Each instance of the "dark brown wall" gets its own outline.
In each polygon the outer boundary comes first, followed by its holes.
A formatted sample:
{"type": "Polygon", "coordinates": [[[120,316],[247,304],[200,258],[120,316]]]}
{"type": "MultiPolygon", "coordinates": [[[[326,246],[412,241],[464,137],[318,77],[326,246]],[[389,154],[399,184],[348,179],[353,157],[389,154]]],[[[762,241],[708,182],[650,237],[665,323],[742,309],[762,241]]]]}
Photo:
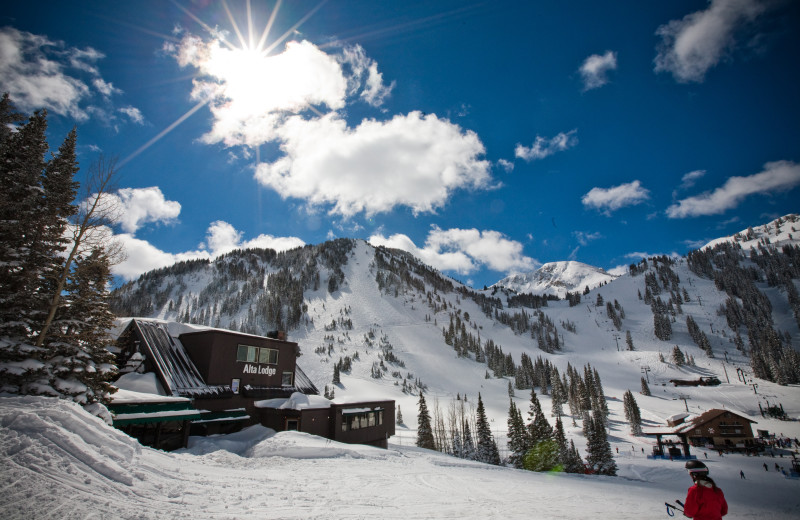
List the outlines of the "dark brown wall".
{"type": "Polygon", "coordinates": [[[387,438],[395,434],[395,401],[373,401],[368,402],[341,404],[334,404],[329,408],[294,410],[289,410],[266,408],[257,410],[257,416],[261,424],[277,431],[285,431],[286,418],[299,418],[299,431],[331,439],[339,442],[355,444],[365,444],[387,448],[387,438]],[[344,432],[341,430],[343,419],[342,409],[356,408],[383,409],[384,417],[381,425],[344,432]]]}
{"type": "Polygon", "coordinates": [[[387,447],[387,439],[395,434],[395,401],[372,401],[359,403],[337,404],[331,406],[333,433],[333,439],[337,441],[347,443],[376,445],[385,448],[387,447]],[[342,431],[343,415],[342,411],[351,408],[365,408],[374,409],[379,408],[383,409],[383,424],[351,431],[342,431]]]}
{"type": "Polygon", "coordinates": [[[295,372],[296,363],[297,343],[218,330],[209,330],[183,334],[179,338],[208,385],[230,385],[233,379],[241,379],[241,385],[266,386],[281,387],[283,372],[295,372]],[[260,347],[266,347],[278,350],[278,364],[274,365],[241,362],[236,360],[239,344],[260,347]],[[248,365],[257,369],[274,369],[274,375],[243,372],[248,365]]]}

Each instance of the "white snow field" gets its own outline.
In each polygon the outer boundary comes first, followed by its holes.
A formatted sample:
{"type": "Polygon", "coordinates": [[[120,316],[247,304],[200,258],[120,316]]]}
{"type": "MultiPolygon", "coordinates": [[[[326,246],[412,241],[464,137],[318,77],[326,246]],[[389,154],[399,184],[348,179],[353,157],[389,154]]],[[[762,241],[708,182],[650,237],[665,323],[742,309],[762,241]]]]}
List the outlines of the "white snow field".
{"type": "MultiPolygon", "coordinates": [[[[413,518],[642,519],[667,517],[664,502],[683,498],[690,482],[681,462],[655,461],[644,458],[636,445],[623,444],[617,459],[621,473],[616,477],[536,473],[470,462],[409,446],[390,445],[388,450],[356,445],[347,445],[296,432],[277,433],[257,425],[234,435],[193,439],[189,449],[169,454],[147,448],[70,403],[52,398],[28,397],[2,397],[0,403],[0,517],[6,519],[80,518],[305,519],[413,518]]],[[[730,502],[730,518],[790,519],[800,517],[800,481],[785,478],[771,468],[765,473],[762,463],[787,465],[788,459],[727,455],[721,458],[712,453],[706,463],[730,502]],[[746,481],[739,478],[739,470],[745,471],[746,481]]],[[[797,433],[796,423],[784,423],[797,433]]]]}

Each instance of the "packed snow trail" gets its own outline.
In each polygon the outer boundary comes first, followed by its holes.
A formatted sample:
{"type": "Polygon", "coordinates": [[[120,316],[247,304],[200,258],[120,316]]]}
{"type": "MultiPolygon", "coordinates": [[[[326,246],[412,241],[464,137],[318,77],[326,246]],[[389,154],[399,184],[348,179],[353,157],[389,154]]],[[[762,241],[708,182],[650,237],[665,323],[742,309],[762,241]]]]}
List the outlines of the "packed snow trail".
{"type": "MultiPolygon", "coordinates": [[[[365,446],[341,444],[298,432],[277,433],[257,425],[235,435],[193,439],[190,448],[174,454],[148,449],[70,403],[50,398],[0,397],[0,517],[7,519],[54,518],[209,518],[213,519],[254,518],[306,519],[367,518],[470,518],[581,519],[590,517],[624,519],[664,518],[664,500],[682,499],[690,483],[680,462],[651,461],[632,452],[619,455],[620,477],[533,473],[471,462],[412,447],[390,445],[388,451],[365,446]]],[[[764,457],[730,456],[707,461],[711,472],[728,497],[732,518],[787,519],[800,516],[800,481],[782,478],[778,472],[761,470],[764,457]],[[743,469],[750,480],[739,481],[738,470],[743,469]]]]}

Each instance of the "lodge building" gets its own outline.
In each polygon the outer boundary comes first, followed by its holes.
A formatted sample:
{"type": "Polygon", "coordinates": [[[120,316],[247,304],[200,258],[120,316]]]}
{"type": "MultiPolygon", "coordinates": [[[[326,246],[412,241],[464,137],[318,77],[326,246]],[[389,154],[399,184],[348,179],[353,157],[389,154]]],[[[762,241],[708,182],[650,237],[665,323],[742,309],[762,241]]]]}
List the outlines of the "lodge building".
{"type": "Polygon", "coordinates": [[[261,424],[277,431],[296,430],[347,443],[358,443],[386,447],[388,438],[395,433],[394,401],[376,401],[349,403],[334,403],[318,395],[319,391],[297,363],[299,345],[287,340],[282,332],[271,333],[266,337],[219,329],[193,329],[177,323],[135,318],[131,320],[118,337],[116,345],[117,360],[122,372],[154,373],[164,398],[152,396],[139,397],[126,391],[108,407],[115,415],[114,425],[145,443],[158,448],[169,449],[185,446],[189,436],[233,432],[246,425],[261,424]]]}

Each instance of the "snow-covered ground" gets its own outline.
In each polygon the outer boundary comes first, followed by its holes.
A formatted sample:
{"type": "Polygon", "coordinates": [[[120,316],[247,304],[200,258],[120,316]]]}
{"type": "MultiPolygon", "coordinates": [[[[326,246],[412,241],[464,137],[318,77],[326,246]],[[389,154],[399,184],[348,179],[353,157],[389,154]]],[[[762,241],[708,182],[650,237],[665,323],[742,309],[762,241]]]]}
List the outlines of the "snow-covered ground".
{"type": "MultiPolygon", "coordinates": [[[[628,443],[616,443],[621,476],[611,477],[535,473],[469,462],[405,445],[391,444],[388,450],[338,443],[296,432],[277,433],[257,425],[234,435],[192,439],[189,449],[171,454],[146,448],[72,404],[51,398],[5,397],[0,399],[0,515],[4,519],[60,518],[208,518],[219,519],[264,518],[297,519],[410,518],[643,519],[667,517],[664,502],[684,498],[690,481],[680,462],[648,460],[628,443]]],[[[774,470],[774,463],[787,466],[789,459],[710,454],[706,463],[730,502],[730,518],[790,519],[800,517],[800,480],[789,480],[774,470]],[[739,478],[739,470],[745,471],[746,481],[739,478]]],[[[784,423],[788,434],[798,434],[797,423],[784,423]]]]}
{"type": "MultiPolygon", "coordinates": [[[[566,301],[552,302],[542,310],[558,327],[563,349],[551,355],[540,351],[529,334],[517,334],[483,314],[477,303],[456,293],[437,293],[438,313],[429,306],[425,293],[413,291],[381,293],[375,279],[374,248],[359,240],[344,267],[345,281],[339,291],[305,291],[309,323],[289,332],[303,350],[298,362],[320,389],[331,382],[333,367],[340,357],[358,355],[351,372],[342,373],[335,400],[394,399],[404,418],[387,450],[340,444],[298,433],[278,433],[255,427],[234,436],[196,439],[184,453],[165,453],[145,448],[75,406],[57,400],[28,397],[1,397],[0,407],[0,518],[590,518],[666,518],[664,502],[684,498],[690,482],[681,462],[647,460],[654,439],[630,434],[621,400],[626,389],[634,392],[646,429],[662,426],[667,417],[687,410],[694,415],[713,408],[725,408],[757,421],[753,428],[800,439],[800,388],[753,380],[747,357],[735,349],[732,332],[718,310],[728,295],[716,290],[713,281],[693,275],[682,258],[672,266],[690,297],[675,320],[669,342],[654,337],[652,311],[638,296],[645,293],[644,275],[624,275],[584,295],[581,305],[570,307],[566,301]],[[403,393],[402,379],[425,383],[428,407],[446,409],[457,395],[476,405],[479,391],[503,456],[505,451],[509,378],[486,377],[487,365],[458,356],[442,337],[451,312],[469,313],[468,332],[493,341],[518,363],[522,354],[546,358],[563,373],[569,363],[579,370],[589,363],[601,376],[610,411],[609,438],[619,469],[617,477],[538,474],[470,462],[414,448],[418,393],[403,393]],[[685,321],[689,314],[708,336],[716,357],[710,358],[691,341],[685,321]],[[670,378],[695,379],[700,376],[717,376],[723,383],[716,387],[673,387],[670,378]],[[599,293],[606,302],[618,301],[625,312],[620,331],[615,328],[604,306],[595,305],[599,293]],[[389,362],[380,379],[371,378],[372,364],[380,362],[387,344],[405,366],[389,362]],[[781,404],[792,421],[762,418],[758,407],[781,404]],[[695,358],[696,366],[675,366],[669,359],[674,345],[695,358]],[[324,329],[338,318],[351,320],[352,328],[324,329]],[[650,380],[651,397],[638,394],[643,374],[650,380]],[[630,330],[635,350],[626,351],[625,332],[630,330]]],[[[747,457],[692,450],[707,463],[731,505],[730,518],[800,518],[800,480],[785,479],[773,465],[790,468],[790,457],[747,457]]],[[[776,327],[800,345],[800,333],[784,291],[758,283],[771,300],[776,327]]],[[[797,243],[794,221],[756,228],[749,239],[743,232],[738,242],[747,248],[768,237],[773,244],[797,243]]],[[[580,421],[574,426],[568,416],[564,422],[566,434],[586,456],[580,421]]],[[[527,418],[529,390],[517,390],[513,400],[527,418]]],[[[550,415],[550,397],[537,390],[543,410],[550,415]]],[[[200,275],[188,289],[201,291],[200,275]]]]}

